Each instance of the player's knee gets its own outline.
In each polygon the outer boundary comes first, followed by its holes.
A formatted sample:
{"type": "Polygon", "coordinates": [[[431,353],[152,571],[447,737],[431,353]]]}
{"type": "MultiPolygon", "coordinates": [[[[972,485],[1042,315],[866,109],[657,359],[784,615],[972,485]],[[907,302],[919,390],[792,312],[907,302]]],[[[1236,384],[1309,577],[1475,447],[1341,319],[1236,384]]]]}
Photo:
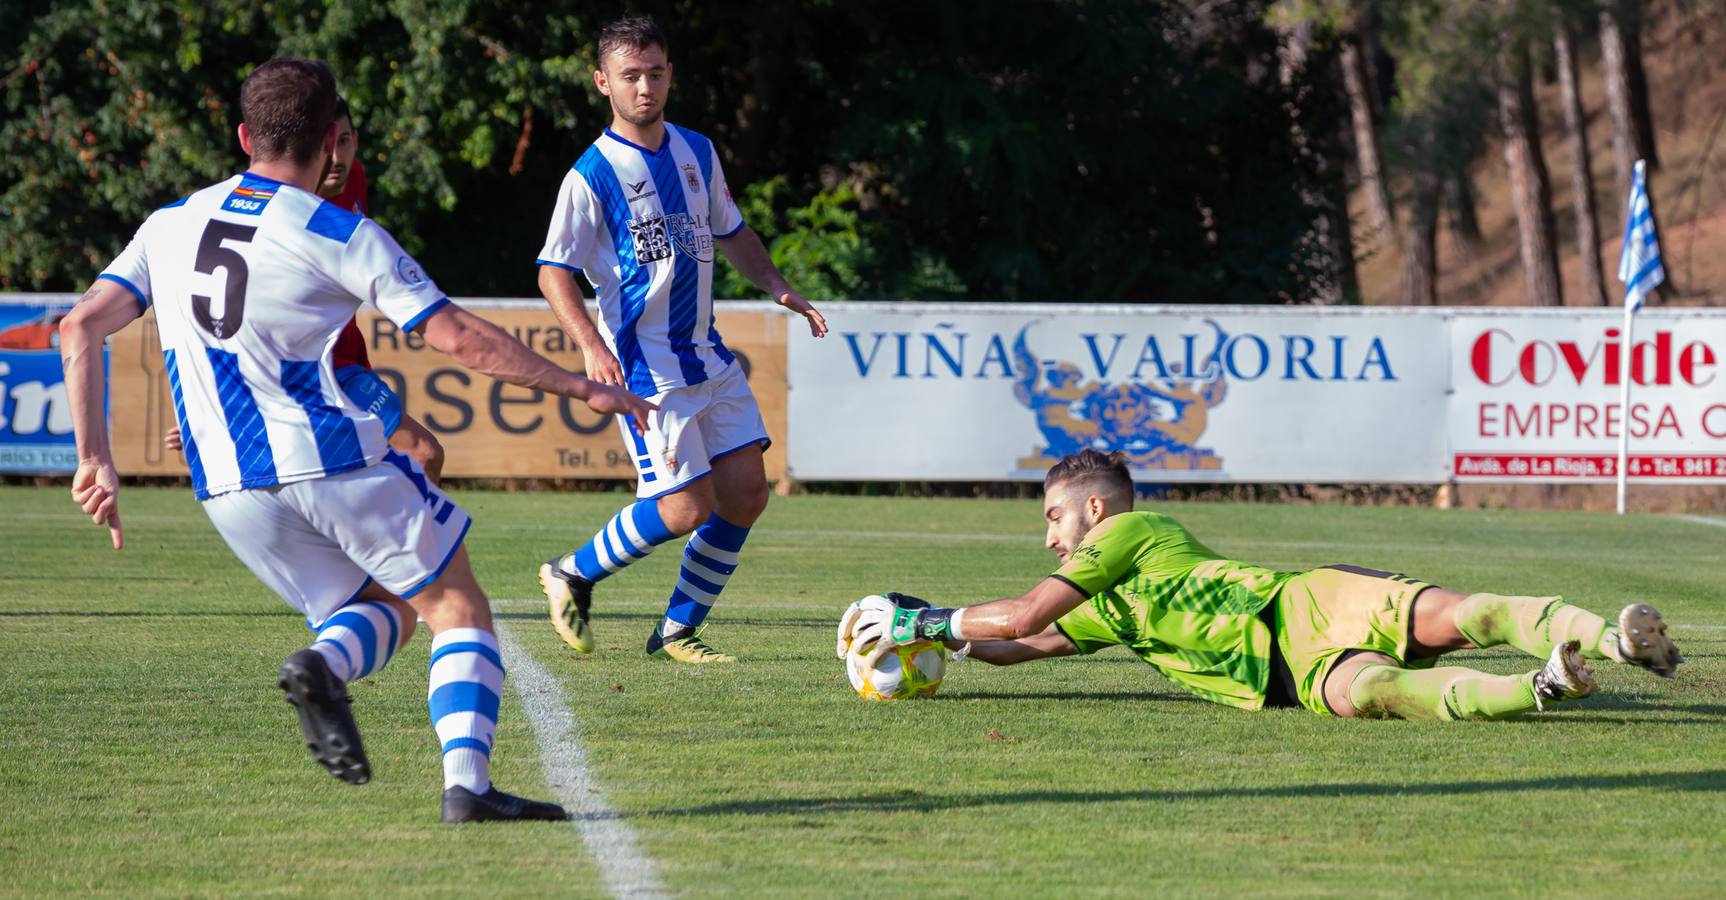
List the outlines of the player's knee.
{"type": "Polygon", "coordinates": [[[710,491],[684,490],[661,499],[659,506],[660,515],[667,528],[675,534],[685,534],[694,530],[706,521],[715,511],[717,501],[710,491]]]}
{"type": "Polygon", "coordinates": [[[771,492],[767,484],[763,481],[757,484],[752,484],[731,490],[718,510],[719,514],[728,521],[740,526],[751,526],[764,512],[770,500],[771,492]]]}

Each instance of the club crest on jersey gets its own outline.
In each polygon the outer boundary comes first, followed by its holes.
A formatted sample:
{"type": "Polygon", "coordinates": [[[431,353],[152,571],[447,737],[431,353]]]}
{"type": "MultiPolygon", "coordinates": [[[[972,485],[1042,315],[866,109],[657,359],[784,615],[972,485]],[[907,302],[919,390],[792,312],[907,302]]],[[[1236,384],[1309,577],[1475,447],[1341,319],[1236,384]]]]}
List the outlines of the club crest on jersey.
{"type": "Polygon", "coordinates": [[[676,245],[684,254],[701,262],[710,262],[713,258],[713,240],[710,229],[706,225],[705,217],[692,215],[688,213],[677,213],[665,217],[665,226],[676,245]]]}
{"type": "Polygon", "coordinates": [[[671,257],[673,252],[671,242],[667,232],[665,216],[657,214],[648,214],[627,220],[638,264],[646,264],[671,257]]]}
{"type": "Polygon", "coordinates": [[[697,167],[693,164],[686,164],[681,167],[685,177],[685,184],[690,192],[700,192],[700,181],[697,172],[697,167]]]}
{"type": "Polygon", "coordinates": [[[275,195],[275,191],[270,188],[243,185],[233,190],[223,204],[223,210],[250,215],[260,215],[270,199],[275,195]]]}

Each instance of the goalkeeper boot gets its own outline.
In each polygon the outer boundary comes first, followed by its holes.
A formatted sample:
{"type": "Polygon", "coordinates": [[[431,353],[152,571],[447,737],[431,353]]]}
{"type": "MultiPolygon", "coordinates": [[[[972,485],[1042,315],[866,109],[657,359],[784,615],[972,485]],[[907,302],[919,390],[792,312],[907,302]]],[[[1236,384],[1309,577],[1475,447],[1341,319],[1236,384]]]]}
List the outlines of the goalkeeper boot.
{"type": "Polygon", "coordinates": [[[721,653],[707,645],[700,637],[700,629],[685,625],[674,630],[668,635],[663,633],[663,628],[656,628],[647,640],[646,651],[650,657],[671,659],[689,664],[728,663],[736,662],[736,657],[721,653]]]}
{"type": "Polygon", "coordinates": [[[1677,666],[1686,661],[1667,634],[1667,626],[1659,612],[1647,604],[1632,604],[1625,607],[1618,617],[1619,627],[1617,646],[1620,658],[1626,663],[1644,668],[1659,676],[1667,678],[1675,677],[1677,666]]]}
{"type": "Polygon", "coordinates": [[[370,778],[369,765],[351,709],[351,699],[344,684],[334,676],[321,654],[311,649],[296,652],[285,660],[280,668],[279,685],[286,695],[286,700],[296,708],[305,741],[313,756],[332,776],[351,784],[365,784],[370,778]]]}
{"type": "Polygon", "coordinates": [[[548,599],[550,617],[555,630],[571,648],[586,655],[594,650],[594,643],[589,620],[593,583],[579,575],[564,572],[557,557],[541,566],[538,573],[542,589],[548,599]]]}
{"type": "Polygon", "coordinates": [[[492,786],[483,794],[476,794],[461,786],[452,786],[445,791],[442,799],[441,814],[444,822],[452,824],[481,821],[529,820],[566,820],[568,816],[564,808],[554,803],[535,801],[505,793],[492,786]]]}
{"type": "Polygon", "coordinates": [[[1598,685],[1580,652],[1580,641],[1572,640],[1555,647],[1545,667],[1534,675],[1533,686],[1537,710],[1546,711],[1550,705],[1558,701],[1584,698],[1593,694],[1598,690],[1598,685]]]}

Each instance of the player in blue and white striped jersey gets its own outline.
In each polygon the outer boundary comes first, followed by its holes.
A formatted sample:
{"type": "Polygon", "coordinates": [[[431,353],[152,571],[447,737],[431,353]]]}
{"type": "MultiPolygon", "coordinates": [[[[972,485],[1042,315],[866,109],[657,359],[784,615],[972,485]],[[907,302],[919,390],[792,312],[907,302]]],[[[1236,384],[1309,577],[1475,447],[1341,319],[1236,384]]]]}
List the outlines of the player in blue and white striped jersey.
{"type": "Polygon", "coordinates": [[[250,570],[305,616],[317,637],[281,665],[281,682],[316,760],[350,784],[368,782],[371,772],[348,703],[346,683],[381,669],[413,633],[417,612],[433,632],[429,707],[443,749],[445,821],[564,817],[562,808],[507,795],[490,785],[489,762],[504,673],[486,597],[475,581],[462,544],[470,517],[428,481],[417,464],[388,446],[387,395],[354,397],[337,385],[331,349],[362,300],[469,367],[504,381],[582,399],[598,412],[647,416],[655,407],[626,391],[564,371],[498,329],[451,303],[385,230],[315,195],[334,143],[335,85],[327,66],[301,59],[277,59],[258,67],[242,85],[240,143],[252,160],[248,171],[157,210],[62,323],[62,353],[80,460],[73,482],[73,498],[122,545],[115,473],[104,418],[103,341],[153,305],[193,488],[216,529],[250,570]]]}
{"type": "Polygon", "coordinates": [[[640,435],[619,421],[638,472],[638,501],[620,512],[584,545],[541,566],[540,579],[550,601],[553,625],[571,647],[586,654],[593,646],[588,614],[594,584],[677,536],[692,533],[663,620],[646,641],[649,654],[694,663],[733,661],[706,644],[698,634],[708,612],[735,570],[744,541],[769,498],[762,454],[771,441],[740,367],[715,328],[711,289],[715,249],[784,307],[805,317],[815,338],[827,332],[824,318],[778,273],[758,236],[745,225],[726,185],[718,154],[706,137],[663,120],[672,71],[665,37],[649,19],[631,16],[606,27],[600,34],[595,85],[610,100],[614,121],[565,175],[538,260],[540,288],[585,358],[588,376],[654,398],[659,406],[640,435]],[[583,273],[596,294],[602,320],[596,329],[576,285],[574,275],[583,273]]]}

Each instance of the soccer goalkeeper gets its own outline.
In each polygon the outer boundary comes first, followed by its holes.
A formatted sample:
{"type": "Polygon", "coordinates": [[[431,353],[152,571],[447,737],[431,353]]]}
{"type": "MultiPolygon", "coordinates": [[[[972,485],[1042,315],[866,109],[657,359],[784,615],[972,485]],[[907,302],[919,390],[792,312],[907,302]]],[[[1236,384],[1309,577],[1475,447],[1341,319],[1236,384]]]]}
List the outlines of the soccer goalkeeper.
{"type": "Polygon", "coordinates": [[[1321,715],[1423,719],[1498,719],[1550,708],[1556,702],[1586,697],[1598,689],[1586,659],[1618,661],[1671,678],[1682,659],[1657,610],[1639,602],[1623,609],[1615,629],[1599,616],[1556,598],[1454,592],[1405,576],[1340,564],[1291,574],[1220,557],[1165,514],[1133,511],[1133,486],[1122,457],[1086,450],[1056,463],[1045,478],[1046,543],[1062,560],[1059,569],[1023,596],[955,609],[937,608],[902,594],[856,602],[840,624],[840,645],[877,658],[896,645],[929,640],[971,645],[969,656],[999,665],[1078,654],[1122,644],[1178,685],[1205,699],[1243,709],[1303,706],[1321,715]],[[1546,661],[1543,667],[1521,675],[1501,676],[1435,663],[1447,652],[1506,644],[1546,661]]]}

